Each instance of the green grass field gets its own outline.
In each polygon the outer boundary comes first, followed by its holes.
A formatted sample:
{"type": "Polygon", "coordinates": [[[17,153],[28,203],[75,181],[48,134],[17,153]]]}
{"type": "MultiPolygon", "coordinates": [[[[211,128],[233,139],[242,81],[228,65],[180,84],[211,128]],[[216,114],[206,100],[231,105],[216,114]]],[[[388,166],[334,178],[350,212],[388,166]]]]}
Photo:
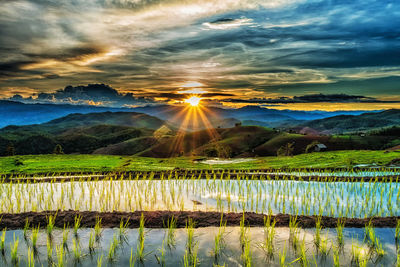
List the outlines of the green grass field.
{"type": "Polygon", "coordinates": [[[362,151],[354,150],[348,151],[324,152],[305,154],[289,157],[263,157],[257,158],[253,161],[243,163],[211,165],[193,162],[194,158],[184,157],[163,159],[155,158],[128,156],[90,155],[35,155],[4,157],[0,157],[0,174],[7,174],[13,173],[20,174],[40,173],[63,172],[87,172],[110,171],[155,170],[170,170],[175,168],[192,169],[254,169],[277,168],[303,168],[308,167],[321,168],[350,167],[359,164],[370,164],[385,165],[392,160],[400,157],[400,152],[368,151],[362,151]]]}

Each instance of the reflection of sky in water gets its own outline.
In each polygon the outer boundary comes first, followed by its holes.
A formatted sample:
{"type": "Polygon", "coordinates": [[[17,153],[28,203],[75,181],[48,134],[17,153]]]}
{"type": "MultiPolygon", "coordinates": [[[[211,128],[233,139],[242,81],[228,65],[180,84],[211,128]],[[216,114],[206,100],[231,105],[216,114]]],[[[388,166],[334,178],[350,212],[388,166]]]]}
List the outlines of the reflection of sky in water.
{"type": "MultiPolygon", "coordinates": [[[[298,254],[294,250],[292,245],[289,241],[289,228],[277,228],[274,240],[274,258],[268,261],[262,246],[264,239],[264,228],[255,227],[248,230],[254,266],[279,266],[279,253],[285,248],[287,255],[286,260],[287,264],[298,258],[298,254]]],[[[93,254],[89,253],[88,245],[91,229],[79,229],[78,241],[82,256],[78,266],[97,266],[97,259],[103,256],[103,266],[108,266],[109,262],[107,257],[110,246],[114,236],[118,238],[118,229],[103,229],[101,239],[96,245],[93,254]]],[[[227,266],[242,266],[240,239],[240,227],[226,227],[223,237],[224,245],[218,263],[227,266]]],[[[198,250],[199,266],[212,266],[215,259],[212,252],[214,245],[214,238],[219,231],[219,227],[209,227],[194,229],[194,237],[198,250]]],[[[167,231],[163,229],[145,229],[145,266],[158,266],[155,255],[160,258],[160,250],[167,231]]],[[[176,229],[176,242],[174,247],[170,248],[164,242],[166,266],[182,266],[186,247],[187,229],[176,229]]],[[[345,243],[340,255],[341,266],[350,266],[351,258],[351,248],[353,243],[358,247],[368,251],[368,247],[363,241],[364,229],[344,228],[345,243]]],[[[125,240],[117,249],[117,257],[111,266],[129,266],[129,259],[132,251],[136,253],[138,234],[137,229],[128,229],[125,240]]],[[[377,235],[383,245],[386,254],[377,264],[384,266],[394,266],[396,259],[396,248],[394,244],[394,229],[376,229],[377,235]]],[[[318,254],[314,244],[314,237],[315,231],[312,229],[300,230],[298,235],[301,241],[304,239],[309,260],[314,263],[314,256],[319,266],[333,266],[332,258],[333,250],[331,249],[328,256],[324,259],[318,254]]],[[[14,231],[7,231],[5,241],[7,250],[14,237],[19,240],[18,254],[20,259],[20,266],[26,266],[27,256],[27,246],[30,246],[30,231],[28,231],[28,241],[24,240],[22,229],[14,231]]],[[[44,229],[39,232],[38,249],[38,257],[36,261],[36,265],[48,266],[47,247],[47,235],[44,229]]],[[[73,242],[74,236],[71,229],[67,243],[69,251],[65,250],[65,256],[66,266],[74,266],[73,249],[73,242]]],[[[53,262],[57,264],[57,253],[56,248],[62,243],[62,229],[53,231],[52,256],[53,262]]],[[[321,238],[327,238],[329,249],[336,244],[336,229],[322,229],[321,238]]],[[[9,252],[0,257],[0,264],[10,263],[9,252]]]]}
{"type": "Polygon", "coordinates": [[[357,171],[342,171],[328,172],[326,171],[312,172],[306,171],[308,172],[294,171],[289,173],[287,172],[262,172],[246,173],[249,175],[255,174],[274,175],[290,176],[301,177],[308,177],[312,176],[323,177],[381,177],[396,176],[400,175],[400,169],[394,169],[392,170],[379,170],[357,171]]]}
{"type": "Polygon", "coordinates": [[[318,182],[251,180],[140,180],[120,181],[76,182],[25,184],[0,184],[0,209],[4,212],[13,212],[64,209],[108,211],[161,210],[186,210],[225,211],[240,212],[244,210],[267,214],[270,210],[274,213],[303,214],[320,214],[332,216],[360,217],[371,216],[396,216],[400,215],[399,183],[361,182],[352,183],[346,182],[318,182]]]}

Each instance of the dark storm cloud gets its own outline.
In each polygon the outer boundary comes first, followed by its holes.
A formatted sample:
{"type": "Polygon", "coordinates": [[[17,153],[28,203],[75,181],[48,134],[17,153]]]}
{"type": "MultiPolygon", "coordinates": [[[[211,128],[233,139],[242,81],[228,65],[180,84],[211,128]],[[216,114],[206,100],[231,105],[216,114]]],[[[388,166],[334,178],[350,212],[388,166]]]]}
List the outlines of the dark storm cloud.
{"type": "Polygon", "coordinates": [[[400,76],[387,76],[389,77],[372,78],[368,79],[356,80],[346,80],[323,84],[324,83],[315,83],[293,84],[267,85],[260,86],[256,89],[272,92],[276,92],[285,91],[289,95],[295,95],[301,93],[305,91],[323,91],[331,94],[334,93],[358,92],[362,92],[366,95],[378,95],[395,96],[393,97],[399,96],[400,80],[400,76]]]}
{"type": "Polygon", "coordinates": [[[343,68],[366,67],[393,66],[400,66],[400,56],[396,56],[400,50],[400,43],[388,43],[387,46],[380,48],[366,48],[362,50],[358,48],[337,48],[321,50],[314,50],[301,53],[295,53],[284,56],[275,58],[269,62],[273,63],[290,66],[306,67],[317,68],[315,67],[330,68],[343,68]]]}
{"type": "Polygon", "coordinates": [[[15,61],[0,63],[0,78],[3,77],[10,77],[20,73],[26,72],[25,71],[21,69],[25,66],[37,62],[30,60],[32,61],[15,61]]]}
{"type": "Polygon", "coordinates": [[[224,102],[241,103],[255,103],[262,104],[266,103],[271,104],[308,103],[319,103],[323,102],[338,103],[400,103],[400,101],[385,101],[370,97],[356,95],[336,94],[324,95],[326,94],[312,94],[308,95],[290,97],[270,98],[256,98],[244,100],[242,99],[225,99],[224,102]]]}
{"type": "Polygon", "coordinates": [[[53,50],[43,51],[40,53],[24,53],[24,55],[30,58],[41,59],[51,59],[63,61],[70,61],[79,60],[86,57],[96,56],[105,52],[103,48],[94,44],[83,44],[85,45],[80,45],[63,49],[62,51],[53,50]]]}
{"type": "Polygon", "coordinates": [[[10,98],[12,100],[20,100],[28,102],[33,101],[45,102],[60,103],[85,104],[104,105],[113,106],[136,105],[154,103],[153,100],[142,97],[137,97],[130,93],[123,94],[109,86],[104,84],[90,84],[86,86],[68,86],[53,93],[39,93],[36,99],[28,98],[23,98],[17,94],[10,98]]]}
{"type": "Polygon", "coordinates": [[[218,19],[214,21],[210,22],[210,24],[224,24],[229,23],[235,21],[234,19],[230,18],[220,18],[222,19],[218,19]]]}

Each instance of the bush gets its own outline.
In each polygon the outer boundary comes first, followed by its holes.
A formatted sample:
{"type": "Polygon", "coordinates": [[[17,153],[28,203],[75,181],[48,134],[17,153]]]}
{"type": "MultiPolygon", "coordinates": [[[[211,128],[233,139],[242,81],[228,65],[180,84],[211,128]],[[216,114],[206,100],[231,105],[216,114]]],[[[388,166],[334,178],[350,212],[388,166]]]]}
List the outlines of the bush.
{"type": "Polygon", "coordinates": [[[290,142],[292,143],[288,143],[285,145],[280,147],[277,151],[277,156],[293,156],[294,146],[294,142],[290,142]]]}
{"type": "Polygon", "coordinates": [[[54,149],[54,154],[64,154],[62,147],[60,144],[57,144],[54,149]]]}
{"type": "Polygon", "coordinates": [[[13,145],[14,144],[9,144],[6,150],[6,156],[14,156],[15,154],[15,149],[13,145]]]}

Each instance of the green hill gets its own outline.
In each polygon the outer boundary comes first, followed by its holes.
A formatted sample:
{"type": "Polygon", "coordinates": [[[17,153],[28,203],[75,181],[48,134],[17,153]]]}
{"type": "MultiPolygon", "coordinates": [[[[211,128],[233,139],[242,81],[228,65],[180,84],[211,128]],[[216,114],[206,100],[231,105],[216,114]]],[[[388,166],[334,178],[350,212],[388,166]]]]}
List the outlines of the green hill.
{"type": "Polygon", "coordinates": [[[65,153],[91,153],[97,149],[128,140],[145,136],[151,136],[154,131],[165,125],[165,122],[155,117],[144,114],[133,112],[105,112],[103,113],[77,114],[73,114],[42,124],[22,126],[10,126],[0,129],[0,155],[7,155],[7,149],[11,144],[14,148],[16,154],[45,154],[52,153],[57,144],[61,145],[65,153]]]}
{"type": "MultiPolygon", "coordinates": [[[[132,155],[163,158],[181,156],[235,157],[276,156],[279,149],[290,146],[290,156],[304,153],[311,144],[323,144],[328,151],[337,150],[368,149],[379,150],[394,147],[400,144],[398,127],[391,127],[381,128],[361,134],[334,135],[318,135],[318,131],[310,127],[303,134],[291,133],[259,126],[243,126],[239,125],[229,128],[219,128],[188,132],[183,131],[179,132],[160,119],[144,114],[128,112],[106,112],[90,114],[73,114],[43,124],[23,126],[11,126],[0,129],[0,155],[8,155],[12,149],[17,155],[34,154],[52,154],[56,145],[61,145],[63,152],[67,154],[91,154],[132,155]]],[[[384,111],[386,122],[396,123],[398,110],[384,111]]],[[[376,113],[360,115],[370,119],[377,119],[376,113]]]]}
{"type": "Polygon", "coordinates": [[[329,133],[333,134],[338,133],[344,133],[364,131],[368,131],[385,127],[400,125],[400,109],[392,109],[376,113],[365,113],[357,116],[351,115],[344,115],[336,116],[328,118],[316,120],[301,124],[300,126],[305,127],[309,127],[317,130],[321,132],[329,133]]]}

